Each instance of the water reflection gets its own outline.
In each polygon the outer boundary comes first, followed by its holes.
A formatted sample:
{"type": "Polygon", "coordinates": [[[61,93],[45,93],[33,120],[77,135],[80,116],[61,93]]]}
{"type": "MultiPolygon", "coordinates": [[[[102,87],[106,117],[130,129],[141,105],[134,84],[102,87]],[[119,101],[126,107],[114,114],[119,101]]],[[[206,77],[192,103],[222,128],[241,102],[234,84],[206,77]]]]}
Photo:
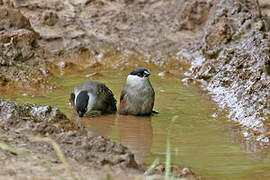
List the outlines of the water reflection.
{"type": "Polygon", "coordinates": [[[82,118],[81,119],[81,123],[87,130],[89,135],[96,136],[103,136],[108,138],[109,137],[113,126],[114,126],[117,116],[113,114],[109,114],[111,115],[105,115],[92,117],[86,116],[82,118]]]}
{"type": "Polygon", "coordinates": [[[151,117],[126,116],[119,115],[118,122],[120,143],[126,146],[135,154],[135,158],[136,160],[139,164],[143,163],[145,158],[149,155],[151,150],[153,137],[153,133],[151,121],[151,117]]]}
{"type": "MultiPolygon", "coordinates": [[[[243,141],[241,134],[232,127],[231,122],[227,121],[226,115],[217,116],[215,121],[212,120],[213,108],[212,104],[201,96],[201,91],[198,91],[194,86],[186,87],[177,78],[162,78],[154,75],[158,73],[154,71],[151,80],[152,84],[155,88],[156,94],[155,108],[161,111],[159,115],[147,118],[143,117],[112,115],[106,115],[95,117],[89,117],[79,118],[75,110],[71,116],[71,108],[68,103],[70,93],[77,84],[87,80],[83,77],[78,77],[62,76],[58,83],[64,87],[43,96],[33,98],[29,96],[17,98],[17,102],[25,103],[48,104],[57,107],[66,114],[74,121],[81,125],[83,131],[87,131],[91,135],[102,135],[114,141],[119,142],[128,147],[133,152],[138,163],[144,162],[149,165],[158,157],[162,163],[166,161],[166,143],[169,127],[171,129],[170,133],[172,156],[172,164],[189,167],[199,175],[211,179],[270,179],[270,150],[259,149],[253,144],[243,141]],[[179,118],[170,126],[171,118],[175,115],[179,115],[179,118]]],[[[113,71],[115,72],[102,72],[103,78],[97,79],[108,85],[115,93],[116,99],[119,99],[123,80],[123,74],[128,72],[113,71]]],[[[30,94],[26,90],[24,93],[30,94]]]]}
{"type": "Polygon", "coordinates": [[[76,114],[75,113],[72,119],[83,126],[87,129],[89,135],[96,136],[100,135],[109,138],[112,134],[116,134],[119,136],[115,138],[118,139],[121,144],[127,147],[134,153],[136,161],[140,164],[143,163],[145,158],[150,154],[152,143],[153,138],[153,134],[151,122],[151,117],[124,116],[122,115],[107,115],[92,117],[88,117],[86,116],[80,119],[76,118],[76,114]],[[113,129],[116,129],[117,132],[112,133],[113,129]]]}

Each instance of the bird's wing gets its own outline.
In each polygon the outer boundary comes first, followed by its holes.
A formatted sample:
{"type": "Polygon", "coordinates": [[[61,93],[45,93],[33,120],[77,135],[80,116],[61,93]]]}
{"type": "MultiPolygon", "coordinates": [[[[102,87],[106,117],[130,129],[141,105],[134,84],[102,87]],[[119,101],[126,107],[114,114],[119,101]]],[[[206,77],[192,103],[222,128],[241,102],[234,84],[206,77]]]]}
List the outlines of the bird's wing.
{"type": "Polygon", "coordinates": [[[115,112],[116,110],[116,102],[117,102],[115,98],[114,99],[114,94],[112,92],[105,84],[101,84],[102,88],[101,88],[104,95],[104,100],[106,104],[110,105],[110,107],[112,107],[115,112]]]}

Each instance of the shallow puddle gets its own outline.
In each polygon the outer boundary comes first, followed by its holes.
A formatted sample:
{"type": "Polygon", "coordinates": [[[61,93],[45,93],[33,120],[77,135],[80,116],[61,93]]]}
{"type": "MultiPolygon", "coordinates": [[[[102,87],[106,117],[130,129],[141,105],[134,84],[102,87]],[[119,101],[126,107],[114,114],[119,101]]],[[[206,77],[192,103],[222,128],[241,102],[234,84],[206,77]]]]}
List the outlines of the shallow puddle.
{"type": "MultiPolygon", "coordinates": [[[[81,121],[83,125],[87,128],[90,134],[104,136],[121,143],[129,148],[135,154],[137,162],[142,163],[151,164],[157,157],[161,162],[165,162],[166,142],[168,135],[171,143],[172,164],[174,164],[191,168],[197,175],[211,179],[263,179],[270,178],[270,161],[269,154],[248,152],[244,149],[242,144],[235,142],[235,137],[230,135],[232,131],[228,122],[221,119],[214,119],[212,116],[215,108],[213,104],[206,99],[196,87],[187,87],[178,79],[173,77],[162,78],[156,75],[159,73],[150,68],[152,74],[150,78],[156,93],[156,99],[154,109],[159,111],[160,113],[151,117],[138,117],[132,116],[110,115],[95,117],[84,117],[81,121]]],[[[8,95],[9,97],[13,97],[18,102],[25,103],[49,104],[59,108],[72,119],[78,120],[78,116],[71,108],[68,101],[70,92],[73,90],[74,86],[89,79],[84,76],[80,77],[62,77],[57,81],[63,87],[43,96],[33,98],[28,96],[8,95]]],[[[103,82],[114,92],[116,99],[119,100],[120,92],[128,72],[115,71],[113,72],[102,72],[102,75],[94,79],[103,82]]]]}

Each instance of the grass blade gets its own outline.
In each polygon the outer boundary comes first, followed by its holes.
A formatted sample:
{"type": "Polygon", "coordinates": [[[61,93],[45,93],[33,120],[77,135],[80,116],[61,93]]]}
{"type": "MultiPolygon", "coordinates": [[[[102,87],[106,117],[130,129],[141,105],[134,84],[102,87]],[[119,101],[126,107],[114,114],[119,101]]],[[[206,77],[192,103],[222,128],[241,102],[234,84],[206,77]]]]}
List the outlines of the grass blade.
{"type": "Polygon", "coordinates": [[[159,159],[155,159],[155,160],[151,165],[145,172],[144,174],[145,176],[151,173],[156,166],[159,162],[159,159]]]}
{"type": "Polygon", "coordinates": [[[167,139],[166,154],[166,160],[165,175],[165,180],[169,180],[171,165],[171,159],[170,144],[170,140],[169,135],[167,139]]]}

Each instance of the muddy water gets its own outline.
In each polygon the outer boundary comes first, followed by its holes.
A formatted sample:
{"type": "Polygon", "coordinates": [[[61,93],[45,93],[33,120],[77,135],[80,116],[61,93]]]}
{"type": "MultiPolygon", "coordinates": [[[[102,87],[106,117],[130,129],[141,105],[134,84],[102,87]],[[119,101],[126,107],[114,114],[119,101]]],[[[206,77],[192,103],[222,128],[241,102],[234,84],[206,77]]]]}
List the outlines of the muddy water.
{"type": "MultiPolygon", "coordinates": [[[[247,152],[243,146],[235,142],[235,138],[231,134],[232,130],[230,124],[221,117],[218,119],[213,118],[211,114],[215,113],[214,106],[199,90],[195,87],[187,87],[182,84],[180,80],[174,77],[161,78],[157,76],[158,72],[150,69],[152,73],[151,80],[153,86],[156,92],[156,100],[155,107],[160,113],[151,117],[141,117],[114,115],[110,115],[95,117],[85,117],[79,121],[86,127],[90,134],[97,135],[102,135],[127,146],[135,154],[137,162],[149,164],[158,158],[161,162],[165,161],[166,142],[168,135],[171,141],[172,163],[181,166],[189,167],[197,174],[208,179],[261,179],[270,178],[270,159],[267,153],[263,153],[247,152]]],[[[6,95],[15,98],[17,102],[26,103],[49,104],[58,107],[72,119],[78,121],[77,115],[71,108],[68,103],[69,95],[74,86],[90,78],[85,78],[85,76],[78,76],[74,77],[61,77],[58,81],[62,88],[41,96],[35,98],[27,96],[27,91],[23,96],[11,94],[6,95]]],[[[115,71],[113,72],[101,72],[102,76],[94,78],[107,84],[115,94],[116,98],[119,99],[121,89],[128,71],[123,72],[115,71]]]]}

